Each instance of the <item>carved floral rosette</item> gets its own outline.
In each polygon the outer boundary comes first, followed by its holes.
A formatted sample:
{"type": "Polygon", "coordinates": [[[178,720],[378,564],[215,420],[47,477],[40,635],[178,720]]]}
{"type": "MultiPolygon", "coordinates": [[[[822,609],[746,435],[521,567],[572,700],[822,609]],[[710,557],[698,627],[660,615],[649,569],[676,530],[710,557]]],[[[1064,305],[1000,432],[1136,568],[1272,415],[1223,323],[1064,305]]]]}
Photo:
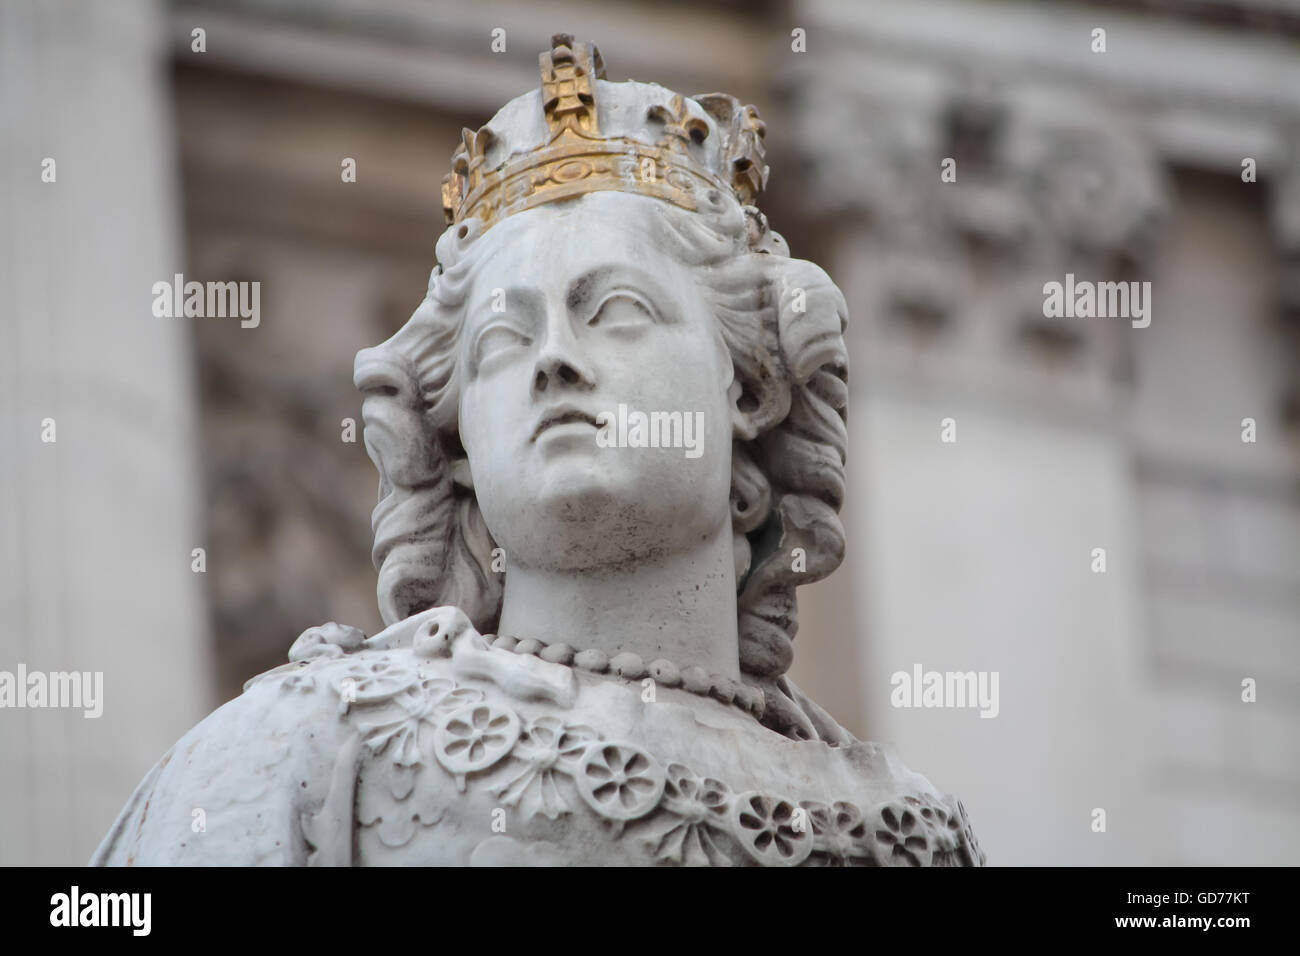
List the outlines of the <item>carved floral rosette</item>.
{"type": "Polygon", "coordinates": [[[565,858],[562,842],[515,839],[520,833],[572,833],[564,826],[590,826],[593,816],[626,861],[669,865],[980,866],[985,861],[960,802],[908,795],[866,808],[846,799],[824,804],[755,790],[740,791],[679,762],[665,762],[630,741],[608,739],[594,728],[568,722],[559,713],[524,718],[508,703],[447,676],[444,670],[405,651],[348,652],[322,641],[315,657],[271,671],[256,680],[278,680],[282,693],[327,693],[348,725],[351,742],[337,756],[327,805],[301,820],[314,864],[406,862],[415,835],[443,825],[475,790],[496,805],[470,862],[583,863],[565,858]],[[363,861],[352,860],[353,826],[363,861]]]}

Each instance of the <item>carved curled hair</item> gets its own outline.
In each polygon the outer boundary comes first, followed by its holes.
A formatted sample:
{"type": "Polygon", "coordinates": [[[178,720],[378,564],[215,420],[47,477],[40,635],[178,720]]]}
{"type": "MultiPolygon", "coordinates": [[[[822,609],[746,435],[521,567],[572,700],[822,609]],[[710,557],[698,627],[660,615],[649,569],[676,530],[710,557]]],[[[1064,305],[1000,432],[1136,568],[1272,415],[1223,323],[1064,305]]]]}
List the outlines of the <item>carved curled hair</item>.
{"type": "MultiPolygon", "coordinates": [[[[843,499],[846,446],[847,356],[842,336],[848,316],[843,296],[822,269],[809,262],[789,258],[783,238],[769,230],[761,213],[716,190],[706,193],[695,213],[649,198],[654,243],[692,269],[718,323],[742,389],[738,402],[747,424],[733,442],[731,508],[737,568],[740,663],[743,680],[764,690],[763,724],[790,737],[844,743],[853,738],[787,679],[797,627],[795,587],[827,576],[843,561],[844,533],[838,515],[843,499]]],[[[493,542],[471,491],[452,477],[466,456],[458,438],[457,346],[464,302],[479,250],[480,223],[470,218],[442,234],[426,297],[403,328],[386,342],[357,355],[354,381],[364,396],[365,444],[380,473],[380,499],[372,518],[380,611],[388,624],[435,605],[457,605],[484,634],[495,630],[501,609],[502,576],[491,570],[493,542]]]]}

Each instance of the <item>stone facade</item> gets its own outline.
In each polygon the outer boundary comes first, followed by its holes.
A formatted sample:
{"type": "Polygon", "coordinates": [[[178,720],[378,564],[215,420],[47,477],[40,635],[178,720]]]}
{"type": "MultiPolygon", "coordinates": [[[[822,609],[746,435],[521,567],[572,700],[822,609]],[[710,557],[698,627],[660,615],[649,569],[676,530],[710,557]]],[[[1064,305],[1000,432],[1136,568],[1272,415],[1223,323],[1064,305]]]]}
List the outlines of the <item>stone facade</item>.
{"type": "MultiPolygon", "coordinates": [[[[853,363],[846,566],[803,592],[794,677],[859,737],[891,742],[942,789],[960,790],[992,863],[1281,863],[1300,850],[1289,815],[1300,809],[1300,502],[1295,494],[1300,393],[1300,172],[1295,144],[1300,122],[1299,20],[1273,2],[1036,4],[919,0],[894,6],[802,1],[741,15],[732,4],[544,6],[248,0],[141,8],[140,28],[170,35],[179,190],[149,192],[161,235],[183,223],[189,274],[263,281],[265,319],[257,330],[201,319],[131,345],[166,373],[148,405],[183,410],[191,361],[199,379],[199,428],[159,449],[159,470],[128,499],[168,505],[149,525],[167,541],[141,538],[124,516],[98,504],[96,542],[123,542],[132,559],[96,558],[116,607],[147,606],[130,585],[166,573],[162,553],[179,553],[174,603],[154,626],[185,637],[163,646],[134,619],[110,639],[150,674],[181,667],[204,699],[122,716],[132,751],[112,756],[95,815],[64,843],[0,840],[4,862],[84,860],[130,782],[211,703],[275,662],[303,627],[332,618],[377,631],[368,519],[375,481],[361,442],[344,442],[345,419],[361,420],[349,373],[352,353],[398,328],[425,283],[441,221],[438,183],[460,131],[534,83],[536,51],[556,29],[579,30],[616,58],[619,73],[691,91],[725,89],[759,105],[770,127],[769,215],[797,255],[821,262],[847,294],[853,363]],[[1065,276],[1152,282],[1153,322],[1044,319],[1042,285],[1065,276]],[[1000,714],[890,707],[891,674],[924,668],[1000,672],[1000,714]],[[208,547],[206,590],[216,664],[204,664],[201,604],[187,560],[195,536],[208,547]],[[189,530],[185,497],[202,488],[206,531],[189,530]],[[357,182],[340,182],[342,158],[358,160],[357,182]],[[1258,701],[1242,702],[1242,679],[1258,680],[1258,701]],[[1256,160],[1259,182],[1242,182],[1242,159],[1256,160]],[[195,26],[207,30],[206,53],[190,49],[195,26]],[[943,159],[956,159],[957,182],[941,181],[943,159]],[[1242,443],[1242,419],[1256,420],[1257,441],[1242,443]],[[943,419],[954,419],[957,442],[940,441],[943,419]],[[1093,548],[1106,549],[1106,573],[1093,572],[1093,548]],[[1106,29],[1107,52],[1092,52],[1095,28],[1106,29]],[[506,29],[505,52],[490,49],[496,27],[506,29]],[[172,481],[200,464],[202,482],[172,481]]],[[[69,647],[68,666],[84,667],[69,609],[95,606],[97,590],[55,595],[65,546],[30,533],[13,553],[16,606],[53,619],[34,646],[69,647]]],[[[141,113],[103,131],[104,155],[133,155],[164,123],[163,87],[134,74],[141,113]]],[[[35,792],[2,797],[12,833],[49,832],[76,809],[35,792]]],[[[19,755],[42,781],[34,753],[64,768],[100,744],[56,732],[56,748],[33,723],[19,755]]],[[[16,445],[27,476],[12,499],[60,514],[37,448],[16,445]]],[[[95,30],[66,28],[61,35],[77,50],[95,45],[95,30]]],[[[80,226],[114,217],[75,206],[66,213],[80,226]]],[[[30,278],[22,315],[48,312],[30,278]]],[[[180,271],[160,253],[147,263],[150,276],[180,271]]],[[[125,420],[103,405],[103,429],[125,420]]],[[[96,353],[128,345],[104,336],[96,353]]]]}

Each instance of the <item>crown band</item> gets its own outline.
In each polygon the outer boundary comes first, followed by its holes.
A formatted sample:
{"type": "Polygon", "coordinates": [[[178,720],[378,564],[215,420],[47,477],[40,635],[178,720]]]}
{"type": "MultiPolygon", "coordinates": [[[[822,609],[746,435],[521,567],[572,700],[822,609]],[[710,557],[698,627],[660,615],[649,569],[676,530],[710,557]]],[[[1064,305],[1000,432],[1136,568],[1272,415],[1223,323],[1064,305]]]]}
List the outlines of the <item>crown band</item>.
{"type": "Polygon", "coordinates": [[[547,141],[531,151],[494,169],[485,170],[487,155],[499,139],[489,126],[462,132],[462,143],[453,156],[451,172],[442,181],[442,201],[448,225],[473,217],[481,220],[484,231],[510,214],[597,191],[616,191],[651,196],[696,212],[701,191],[730,190],[742,204],[753,203],[765,184],[769,168],[762,163],[765,127],[753,106],[742,106],[732,97],[713,93],[693,99],[716,121],[723,140],[720,152],[725,177],[705,167],[690,154],[690,145],[703,143],[712,131],[709,123],[689,111],[685,98],[674,93],[669,106],[655,105],[649,108],[644,119],[661,125],[662,131],[653,145],[626,137],[603,137],[597,113],[597,81],[605,76],[599,52],[590,43],[575,43],[570,35],[556,35],[551,51],[541,54],[542,106],[547,124],[547,141]]]}
{"type": "Polygon", "coordinates": [[[613,190],[656,197],[695,212],[697,189],[728,189],[727,184],[698,167],[682,164],[669,148],[655,147],[626,140],[566,144],[528,155],[485,178],[465,196],[459,211],[450,222],[470,217],[479,218],[485,229],[509,215],[544,204],[577,197],[592,192],[613,190]]]}

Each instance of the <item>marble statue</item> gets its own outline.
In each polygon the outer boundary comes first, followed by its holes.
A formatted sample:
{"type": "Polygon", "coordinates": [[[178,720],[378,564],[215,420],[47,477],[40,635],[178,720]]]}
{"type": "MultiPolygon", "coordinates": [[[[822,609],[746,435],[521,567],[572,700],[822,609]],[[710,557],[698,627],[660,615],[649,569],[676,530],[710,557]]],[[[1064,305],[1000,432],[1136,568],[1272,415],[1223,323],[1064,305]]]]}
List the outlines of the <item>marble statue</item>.
{"type": "Polygon", "coordinates": [[[820,267],[794,258],[755,205],[768,173],[758,112],[723,94],[684,97],[652,83],[608,82],[595,47],[560,35],[541,59],[541,88],[511,101],[478,132],[466,130],[442,189],[447,222],[426,296],[401,331],[355,359],[368,450],[380,473],[373,551],[385,630],[371,637],[339,623],[310,628],[290,647],[288,664],[261,675],[181,739],[140,784],[93,858],[94,864],[390,864],[983,865],[964,807],[903,766],[888,749],[857,740],[787,678],[796,627],[795,587],[828,575],[842,560],[847,355],[844,298],[820,267]]]}

